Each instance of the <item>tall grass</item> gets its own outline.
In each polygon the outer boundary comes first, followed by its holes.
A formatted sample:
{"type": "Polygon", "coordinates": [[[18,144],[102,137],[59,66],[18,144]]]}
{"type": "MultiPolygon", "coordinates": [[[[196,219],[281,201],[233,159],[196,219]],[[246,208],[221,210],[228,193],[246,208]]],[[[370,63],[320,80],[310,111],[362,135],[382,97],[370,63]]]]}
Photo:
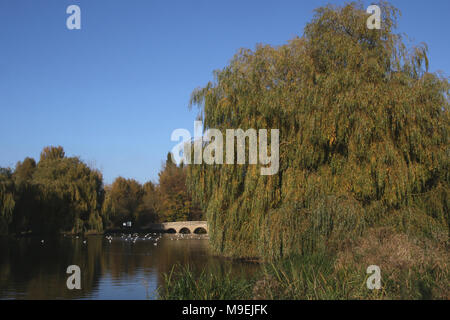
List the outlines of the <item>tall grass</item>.
{"type": "Polygon", "coordinates": [[[253,289],[254,299],[284,299],[295,300],[299,299],[304,300],[331,299],[348,299],[363,288],[364,280],[364,274],[353,273],[348,270],[342,270],[335,272],[333,264],[335,258],[324,252],[301,256],[297,256],[274,263],[267,264],[263,268],[263,272],[262,279],[257,282],[253,289]]]}
{"type": "Polygon", "coordinates": [[[197,275],[189,266],[177,266],[164,276],[164,284],[159,290],[159,298],[164,299],[270,299],[306,300],[375,299],[450,299],[450,291],[448,286],[450,282],[448,262],[449,256],[447,243],[437,244],[424,244],[403,234],[397,234],[385,229],[374,229],[356,241],[339,250],[323,250],[308,254],[292,256],[261,265],[261,270],[250,279],[234,277],[229,273],[210,274],[204,271],[197,275]],[[382,286],[380,290],[369,290],[366,284],[368,276],[365,269],[372,264],[379,265],[381,269],[381,278],[382,286]]]}
{"type": "Polygon", "coordinates": [[[164,284],[157,290],[159,299],[170,300],[228,300],[251,299],[252,293],[253,282],[239,277],[233,277],[230,272],[222,273],[209,273],[204,269],[200,272],[189,265],[183,266],[178,264],[173,266],[171,272],[163,274],[164,284]]]}

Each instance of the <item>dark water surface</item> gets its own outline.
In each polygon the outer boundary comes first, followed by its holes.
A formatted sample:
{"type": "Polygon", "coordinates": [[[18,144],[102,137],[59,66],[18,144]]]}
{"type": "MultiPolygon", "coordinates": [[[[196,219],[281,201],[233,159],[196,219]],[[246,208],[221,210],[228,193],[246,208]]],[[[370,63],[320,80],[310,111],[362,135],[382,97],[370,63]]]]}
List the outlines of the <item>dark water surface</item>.
{"type": "Polygon", "coordinates": [[[199,269],[205,269],[209,272],[214,273],[231,271],[235,276],[248,276],[257,270],[258,266],[254,264],[223,259],[210,254],[207,240],[198,235],[152,235],[144,239],[144,235],[133,241],[136,236],[132,237],[117,235],[110,241],[104,236],[40,238],[22,238],[18,239],[0,238],[0,299],[157,299],[155,289],[162,284],[162,273],[169,273],[175,263],[192,265],[199,269]],[[66,283],[69,276],[66,272],[68,265],[78,265],[81,270],[81,290],[68,290],[66,283]]]}

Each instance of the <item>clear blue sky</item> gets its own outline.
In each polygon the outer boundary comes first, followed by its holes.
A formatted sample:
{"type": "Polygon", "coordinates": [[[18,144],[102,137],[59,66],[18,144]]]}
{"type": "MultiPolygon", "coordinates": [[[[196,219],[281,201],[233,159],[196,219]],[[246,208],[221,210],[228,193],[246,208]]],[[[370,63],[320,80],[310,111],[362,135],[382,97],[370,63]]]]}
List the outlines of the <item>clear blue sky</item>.
{"type": "MultiPolygon", "coordinates": [[[[314,8],[327,3],[341,4],[345,1],[301,1],[189,0],[171,1],[131,0],[0,0],[0,167],[14,167],[16,162],[30,156],[38,159],[41,149],[48,145],[62,145],[68,155],[78,155],[84,160],[102,170],[106,183],[110,183],[119,175],[140,181],[155,180],[168,151],[177,143],[170,141],[171,132],[178,127],[192,130],[197,110],[189,111],[187,107],[191,91],[212,79],[212,71],[225,66],[240,47],[254,48],[257,43],[280,45],[296,35],[301,35],[305,24],[311,20],[314,8]],[[82,13],[82,29],[70,31],[66,27],[66,8],[72,4],[80,5],[82,13]]],[[[416,43],[425,42],[429,44],[430,71],[442,70],[448,77],[450,69],[450,54],[449,28],[450,0],[421,1],[417,0],[393,0],[392,3],[403,12],[398,31],[407,33],[416,43]]]]}

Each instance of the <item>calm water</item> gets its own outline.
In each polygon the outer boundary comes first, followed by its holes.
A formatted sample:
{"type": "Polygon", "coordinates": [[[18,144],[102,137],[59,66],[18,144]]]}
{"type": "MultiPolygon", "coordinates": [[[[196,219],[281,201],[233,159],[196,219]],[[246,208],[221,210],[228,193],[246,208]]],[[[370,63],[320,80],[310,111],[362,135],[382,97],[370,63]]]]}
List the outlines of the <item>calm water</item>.
{"type": "Polygon", "coordinates": [[[44,238],[44,243],[41,242],[42,238],[0,239],[0,299],[157,299],[155,289],[162,284],[162,274],[170,271],[175,263],[194,265],[198,269],[206,268],[208,272],[231,272],[237,276],[248,276],[259,268],[254,264],[227,260],[211,255],[208,249],[208,240],[202,239],[200,235],[182,236],[163,234],[157,242],[152,234],[152,239],[144,239],[142,235],[134,242],[119,235],[115,236],[111,242],[103,236],[44,238]],[[78,265],[81,270],[81,290],[69,290],[66,285],[67,277],[66,270],[69,265],[78,265]]]}

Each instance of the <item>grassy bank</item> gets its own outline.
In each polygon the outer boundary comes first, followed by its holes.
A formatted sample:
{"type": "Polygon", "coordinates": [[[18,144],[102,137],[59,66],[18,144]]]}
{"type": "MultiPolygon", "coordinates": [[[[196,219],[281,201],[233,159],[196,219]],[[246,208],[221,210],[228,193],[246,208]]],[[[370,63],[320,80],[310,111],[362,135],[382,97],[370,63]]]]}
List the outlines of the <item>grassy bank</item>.
{"type": "Polygon", "coordinates": [[[175,266],[171,272],[164,275],[164,283],[158,290],[160,299],[450,299],[448,263],[449,259],[448,246],[446,241],[430,243],[411,238],[404,234],[393,233],[388,229],[374,229],[364,237],[344,244],[340,249],[326,250],[301,256],[295,256],[269,263],[261,264],[261,270],[249,278],[233,277],[229,274],[209,274],[205,271],[198,272],[189,266],[175,266]],[[382,286],[380,290],[368,290],[366,283],[369,275],[366,271],[367,267],[373,264],[381,268],[381,280],[382,286]]]}
{"type": "Polygon", "coordinates": [[[240,277],[234,277],[229,273],[221,273],[217,274],[207,273],[205,270],[199,271],[188,265],[187,266],[175,265],[170,272],[163,275],[164,283],[158,290],[158,295],[160,299],[169,300],[184,300],[188,299],[197,300],[228,300],[251,299],[251,295],[254,281],[245,279],[240,277]]]}

